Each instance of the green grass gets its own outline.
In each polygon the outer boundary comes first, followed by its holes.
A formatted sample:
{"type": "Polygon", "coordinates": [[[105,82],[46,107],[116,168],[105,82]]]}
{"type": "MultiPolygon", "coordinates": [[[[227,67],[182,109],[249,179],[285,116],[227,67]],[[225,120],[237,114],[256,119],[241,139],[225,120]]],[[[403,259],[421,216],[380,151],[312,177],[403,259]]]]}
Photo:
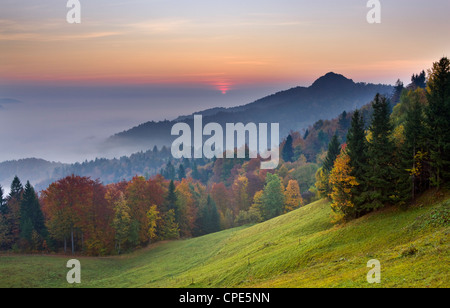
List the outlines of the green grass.
{"type": "Polygon", "coordinates": [[[416,202],[408,211],[392,208],[377,212],[346,224],[336,225],[330,223],[330,205],[325,201],[320,201],[264,223],[252,226],[228,230],[199,238],[155,244],[148,248],[125,256],[102,258],[91,258],[79,257],[82,267],[82,284],[77,286],[68,285],[65,278],[68,270],[64,266],[71,257],[53,256],[30,256],[6,255],[0,256],[0,287],[449,287],[449,231],[450,198],[443,197],[436,201],[433,193],[429,193],[416,202]],[[367,261],[377,259],[381,262],[382,282],[378,285],[367,284],[366,277],[368,272],[367,261]]]}

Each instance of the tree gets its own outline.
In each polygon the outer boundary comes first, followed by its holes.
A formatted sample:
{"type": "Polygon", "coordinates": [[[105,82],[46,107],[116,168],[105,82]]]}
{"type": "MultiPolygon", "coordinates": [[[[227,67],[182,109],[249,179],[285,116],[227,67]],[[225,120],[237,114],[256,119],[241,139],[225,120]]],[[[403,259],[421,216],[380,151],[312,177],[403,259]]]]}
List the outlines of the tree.
{"type": "MultiPolygon", "coordinates": [[[[21,217],[20,221],[21,231],[21,238],[31,244],[33,243],[33,236],[33,232],[36,232],[37,236],[43,240],[47,237],[47,231],[45,225],[44,216],[41,209],[39,202],[34,189],[29,182],[27,182],[24,189],[23,196],[21,202],[20,209],[21,217]]],[[[34,243],[36,246],[40,246],[39,243],[34,243]]]]}
{"type": "Polygon", "coordinates": [[[363,206],[365,210],[370,211],[382,207],[393,199],[391,198],[393,190],[392,185],[395,181],[394,153],[395,147],[391,139],[391,135],[393,128],[390,119],[389,103],[385,97],[377,94],[372,104],[374,110],[371,125],[369,129],[370,136],[370,140],[368,144],[367,155],[369,168],[366,173],[368,189],[366,202],[363,206]]]}
{"type": "Polygon", "coordinates": [[[278,216],[282,214],[284,205],[285,198],[284,193],[284,188],[280,178],[276,175],[268,173],[266,179],[266,184],[263,191],[261,206],[260,210],[262,215],[263,219],[268,220],[278,216]]]}
{"type": "Polygon", "coordinates": [[[157,236],[157,228],[158,220],[160,220],[159,212],[156,205],[152,205],[147,212],[147,218],[148,222],[147,229],[149,242],[153,241],[151,240],[156,240],[157,236]]]}
{"type": "Polygon", "coordinates": [[[284,146],[282,152],[282,157],[285,162],[292,162],[293,160],[294,154],[293,143],[293,139],[291,135],[288,135],[284,146]]]}
{"type": "Polygon", "coordinates": [[[425,105],[422,101],[422,95],[423,89],[416,89],[418,90],[408,92],[407,96],[409,104],[405,117],[403,128],[404,141],[399,150],[399,161],[396,163],[400,166],[399,171],[399,181],[398,186],[399,202],[405,202],[409,199],[414,199],[417,192],[421,191],[427,176],[425,169],[426,162],[424,158],[429,157],[426,148],[426,132],[424,111],[425,105]]]}
{"type": "Polygon", "coordinates": [[[341,153],[338,157],[331,172],[329,179],[332,190],[330,196],[332,201],[331,206],[332,210],[340,217],[347,219],[354,217],[355,213],[355,208],[352,199],[352,191],[354,187],[359,185],[355,177],[351,175],[350,157],[344,147],[341,153]]]}
{"type": "Polygon", "coordinates": [[[433,169],[432,179],[432,183],[439,188],[443,182],[448,182],[450,179],[450,91],[450,60],[445,57],[438,62],[433,63],[433,67],[428,74],[427,92],[428,106],[425,110],[426,117],[425,120],[427,127],[427,137],[429,141],[430,156],[433,169]]]}
{"type": "Polygon", "coordinates": [[[355,207],[356,212],[360,213],[363,205],[366,202],[365,195],[367,191],[367,186],[366,173],[369,168],[367,158],[367,142],[366,138],[364,117],[359,110],[356,109],[352,117],[351,126],[348,132],[347,139],[347,145],[346,150],[349,157],[349,162],[351,173],[350,175],[353,176],[359,185],[353,186],[352,189],[352,203],[355,207]]]}
{"type": "Polygon", "coordinates": [[[5,203],[6,200],[4,198],[4,191],[2,186],[0,184],[0,215],[3,211],[3,207],[5,203]]]}
{"type": "Polygon", "coordinates": [[[398,79],[395,85],[394,89],[394,93],[392,97],[392,101],[395,106],[400,101],[401,95],[404,89],[404,85],[403,82],[400,81],[400,79],[398,79]]]}
{"type": "Polygon", "coordinates": [[[186,178],[186,174],[185,169],[183,165],[184,164],[180,164],[178,171],[178,178],[180,181],[185,178],[186,178]]]}
{"type": "Polygon", "coordinates": [[[328,147],[328,150],[327,155],[323,164],[324,171],[328,173],[331,172],[332,169],[335,161],[340,152],[340,143],[337,135],[334,135],[328,147]]]}
{"type": "Polygon", "coordinates": [[[419,74],[413,74],[411,78],[411,81],[414,86],[420,88],[426,88],[426,75],[425,71],[423,71],[419,74]]]}
{"type": "Polygon", "coordinates": [[[175,168],[172,163],[173,162],[169,161],[166,166],[165,171],[164,169],[163,175],[166,179],[171,180],[175,180],[176,174],[175,168]]]}
{"type": "Polygon", "coordinates": [[[115,203],[114,210],[115,216],[114,214],[113,227],[115,231],[116,248],[119,255],[121,252],[121,248],[126,242],[129,237],[130,227],[131,222],[130,209],[127,204],[125,197],[123,193],[121,193],[119,199],[115,203]]]}
{"type": "Polygon", "coordinates": [[[10,200],[13,199],[20,201],[23,192],[23,188],[22,184],[20,180],[17,176],[15,176],[11,185],[11,187],[9,197],[10,200]]]}
{"type": "Polygon", "coordinates": [[[218,210],[216,204],[209,194],[207,197],[206,204],[200,209],[198,218],[197,227],[197,235],[201,235],[208,234],[216,232],[220,230],[220,218],[218,210]]]}
{"type": "Polygon", "coordinates": [[[331,188],[329,184],[329,175],[333,167],[335,161],[340,152],[340,144],[337,135],[334,135],[329,143],[327,155],[325,159],[322,167],[316,175],[317,179],[316,186],[319,192],[322,197],[327,198],[331,192],[331,188]]]}
{"type": "Polygon", "coordinates": [[[23,192],[23,187],[18,177],[16,175],[11,185],[11,189],[10,193],[7,198],[6,203],[3,199],[3,205],[0,209],[0,241],[0,248],[6,249],[10,249],[19,240],[21,231],[20,224],[21,220],[20,217],[21,213],[20,206],[22,198],[23,192]]]}
{"type": "Polygon", "coordinates": [[[300,195],[300,190],[298,182],[295,180],[290,180],[286,188],[285,195],[285,200],[284,213],[286,213],[294,210],[298,208],[303,204],[303,200],[301,194],[300,195]]]}
{"type": "Polygon", "coordinates": [[[248,181],[247,176],[243,175],[237,177],[233,184],[231,189],[233,210],[235,216],[241,211],[245,211],[249,209],[250,205],[250,198],[248,192],[248,181]]]}
{"type": "Polygon", "coordinates": [[[168,212],[164,214],[162,219],[163,221],[163,225],[160,231],[160,238],[163,240],[174,240],[179,238],[179,228],[178,223],[176,223],[175,217],[175,213],[174,209],[172,209],[168,211],[168,212]]]}
{"type": "MultiPolygon", "coordinates": [[[[98,181],[94,181],[87,177],[81,177],[72,175],[58,181],[50,185],[48,189],[42,192],[43,210],[47,219],[46,224],[52,238],[60,242],[64,242],[64,250],[67,251],[67,239],[70,239],[72,254],[75,253],[76,248],[87,249],[88,253],[93,254],[105,254],[108,249],[106,247],[112,234],[107,228],[111,223],[113,216],[113,211],[108,207],[108,203],[105,199],[106,191],[103,186],[98,181]]],[[[113,237],[111,241],[113,245],[113,237]]]]}
{"type": "Polygon", "coordinates": [[[177,198],[176,191],[175,193],[176,188],[173,180],[171,180],[169,184],[168,193],[165,201],[166,207],[166,212],[172,210],[176,210],[177,198]]]}

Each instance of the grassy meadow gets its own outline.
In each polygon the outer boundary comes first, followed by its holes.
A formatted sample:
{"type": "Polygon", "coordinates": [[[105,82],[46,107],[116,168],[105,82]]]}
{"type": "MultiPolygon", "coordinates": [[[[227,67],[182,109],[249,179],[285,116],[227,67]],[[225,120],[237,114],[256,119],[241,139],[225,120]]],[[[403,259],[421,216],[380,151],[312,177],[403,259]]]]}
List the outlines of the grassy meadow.
{"type": "Polygon", "coordinates": [[[407,210],[395,208],[384,209],[348,223],[332,224],[330,204],[324,199],[282,216],[257,225],[232,229],[198,238],[168,242],[161,242],[127,255],[101,258],[75,257],[81,261],[81,285],[70,285],[65,281],[68,270],[65,265],[72,256],[0,255],[0,287],[180,287],[185,288],[237,287],[449,287],[449,270],[450,266],[449,235],[450,197],[430,192],[420,198],[407,210]],[[366,276],[369,270],[366,263],[373,258],[381,262],[381,284],[367,284],[366,276]]]}

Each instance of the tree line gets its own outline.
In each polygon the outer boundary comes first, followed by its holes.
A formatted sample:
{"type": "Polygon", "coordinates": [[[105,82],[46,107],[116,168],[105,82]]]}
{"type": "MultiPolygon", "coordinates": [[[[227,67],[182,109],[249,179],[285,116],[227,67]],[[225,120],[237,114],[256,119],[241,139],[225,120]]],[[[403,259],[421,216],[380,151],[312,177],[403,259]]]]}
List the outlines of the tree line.
{"type": "Polygon", "coordinates": [[[279,175],[267,173],[263,187],[253,195],[250,194],[248,180],[245,175],[239,175],[230,187],[222,183],[216,183],[208,187],[190,178],[185,178],[180,181],[167,180],[160,175],[148,179],[137,176],[130,181],[124,181],[114,184],[104,185],[87,177],[82,177],[73,175],[54,182],[38,196],[28,181],[24,188],[17,176],[13,181],[10,193],[5,199],[1,188],[0,225],[0,249],[21,252],[51,252],[80,253],[88,255],[103,255],[118,254],[145,246],[156,241],[193,237],[215,232],[231,227],[263,221],[295,209],[303,204],[298,183],[292,179],[285,188],[279,175]]]}

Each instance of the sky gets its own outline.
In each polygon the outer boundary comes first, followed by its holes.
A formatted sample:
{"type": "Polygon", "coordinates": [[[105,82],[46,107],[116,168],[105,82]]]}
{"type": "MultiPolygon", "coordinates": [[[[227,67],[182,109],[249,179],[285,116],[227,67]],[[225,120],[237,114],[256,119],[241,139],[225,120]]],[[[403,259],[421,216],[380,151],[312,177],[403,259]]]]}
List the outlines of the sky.
{"type": "Polygon", "coordinates": [[[66,162],[81,161],[101,156],[113,156],[118,153],[104,153],[98,145],[107,137],[149,120],[163,120],[213,107],[227,107],[245,104],[272,93],[295,86],[309,86],[314,80],[330,71],[345,75],[355,81],[392,84],[399,78],[408,84],[411,75],[429,67],[443,56],[449,56],[450,42],[448,38],[450,0],[417,1],[411,0],[381,1],[381,24],[369,24],[365,18],[369,10],[366,0],[318,0],[314,1],[292,0],[89,0],[81,0],[81,24],[69,24],[66,20],[68,9],[64,0],[2,0],[0,16],[0,161],[30,157],[66,162]]]}

